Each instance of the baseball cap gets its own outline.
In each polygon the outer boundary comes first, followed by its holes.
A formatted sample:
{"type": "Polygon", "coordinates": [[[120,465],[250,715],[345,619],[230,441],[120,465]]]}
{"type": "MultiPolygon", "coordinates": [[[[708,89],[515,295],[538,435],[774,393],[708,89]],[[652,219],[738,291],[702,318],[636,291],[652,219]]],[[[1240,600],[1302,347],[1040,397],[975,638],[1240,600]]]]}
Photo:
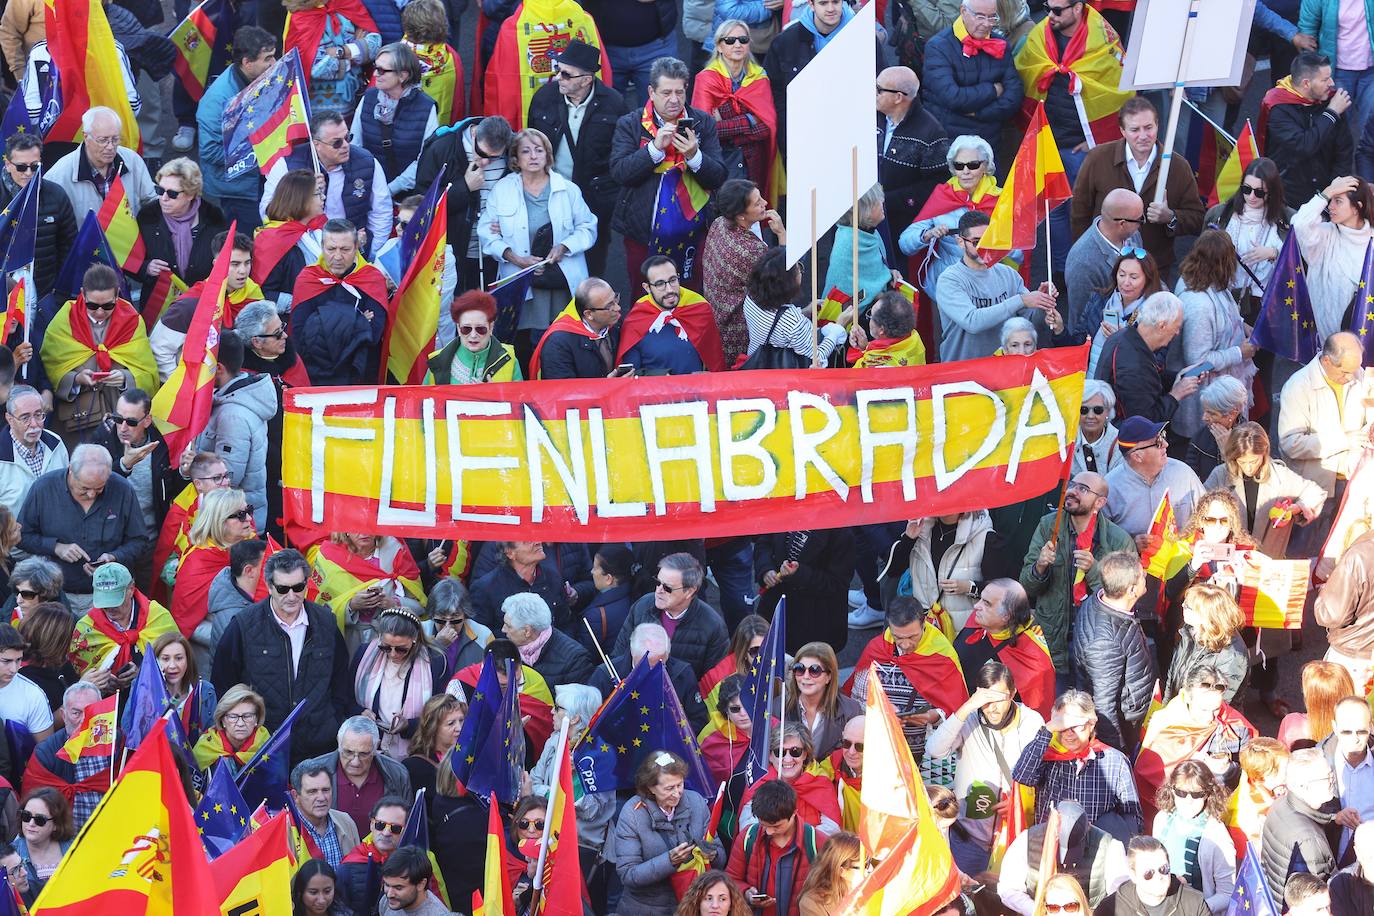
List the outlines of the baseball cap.
{"type": "Polygon", "coordinates": [[[132,582],[132,576],[126,567],[116,562],[109,562],[98,567],[92,577],[92,606],[98,608],[114,608],[120,606],[123,602],[126,590],[132,582]]]}
{"type": "Polygon", "coordinates": [[[1152,443],[1157,439],[1166,426],[1166,422],[1155,422],[1141,416],[1131,416],[1122,423],[1119,429],[1117,443],[1123,451],[1152,443]]]}

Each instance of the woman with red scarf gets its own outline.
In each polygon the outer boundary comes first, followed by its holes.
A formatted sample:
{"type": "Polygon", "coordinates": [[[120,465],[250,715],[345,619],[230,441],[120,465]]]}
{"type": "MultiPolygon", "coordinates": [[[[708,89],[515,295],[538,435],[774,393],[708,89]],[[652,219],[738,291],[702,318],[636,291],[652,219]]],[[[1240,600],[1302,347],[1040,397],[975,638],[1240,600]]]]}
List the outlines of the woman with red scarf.
{"type": "Polygon", "coordinates": [[[750,48],[749,24],[737,19],[727,19],[716,29],[714,41],[715,52],[706,67],[696,76],[691,103],[693,107],[709,112],[714,118],[729,177],[747,177],[774,199],[779,196],[772,183],[777,146],[777,120],[769,77],[754,58],[750,48]]]}
{"type": "Polygon", "coordinates": [[[746,791],[740,811],[738,831],[742,835],[756,820],[752,810],[753,795],[764,782],[779,779],[791,786],[797,795],[796,813],[802,822],[810,825],[823,834],[829,835],[839,831],[842,817],[834,783],[815,760],[809,732],[800,728],[793,722],[788,722],[771,734],[771,765],[766,774],[746,791]]]}
{"type": "Polygon", "coordinates": [[[267,741],[269,734],[263,723],[265,719],[265,705],[261,696],[245,685],[240,684],[230,688],[215,707],[212,727],[203,734],[196,743],[193,751],[197,768],[208,771],[221,759],[226,760],[232,772],[236,773],[249,762],[267,741]]]}
{"type": "Polygon", "coordinates": [[[208,649],[213,646],[207,614],[208,600],[211,583],[220,571],[229,567],[229,547],[255,536],[251,506],[247,505],[243,491],[235,489],[221,489],[205,494],[189,532],[190,547],[183,555],[177,570],[171,605],[171,613],[182,633],[208,649]]]}
{"type": "Polygon", "coordinates": [[[258,229],[254,244],[251,280],[260,285],[263,298],[276,304],[280,311],[288,311],[292,303],[292,293],[295,281],[306,265],[315,263],[321,255],[321,230],[326,220],[324,213],[324,194],[313,172],[303,169],[290,171],[280,180],[266,209],[267,222],[258,229]]]}

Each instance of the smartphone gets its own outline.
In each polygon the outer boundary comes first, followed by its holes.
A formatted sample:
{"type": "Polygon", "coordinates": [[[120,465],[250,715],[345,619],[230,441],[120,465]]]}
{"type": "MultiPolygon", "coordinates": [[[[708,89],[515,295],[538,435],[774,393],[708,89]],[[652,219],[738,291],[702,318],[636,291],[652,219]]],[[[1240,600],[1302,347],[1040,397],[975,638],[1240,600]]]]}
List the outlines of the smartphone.
{"type": "Polygon", "coordinates": [[[768,895],[760,893],[749,894],[749,901],[754,904],[761,905],[769,899],[768,895]]]}
{"type": "Polygon", "coordinates": [[[1194,377],[1199,376],[1205,373],[1213,371],[1214,367],[1209,360],[1197,366],[1184,370],[1181,374],[1181,378],[1194,377]]]}
{"type": "Polygon", "coordinates": [[[695,122],[693,118],[687,117],[683,117],[676,123],[675,132],[680,135],[685,136],[688,129],[695,130],[695,122]]]}
{"type": "Polygon", "coordinates": [[[629,363],[621,363],[615,368],[610,377],[618,378],[621,377],[627,377],[633,374],[634,370],[634,365],[629,363]]]}

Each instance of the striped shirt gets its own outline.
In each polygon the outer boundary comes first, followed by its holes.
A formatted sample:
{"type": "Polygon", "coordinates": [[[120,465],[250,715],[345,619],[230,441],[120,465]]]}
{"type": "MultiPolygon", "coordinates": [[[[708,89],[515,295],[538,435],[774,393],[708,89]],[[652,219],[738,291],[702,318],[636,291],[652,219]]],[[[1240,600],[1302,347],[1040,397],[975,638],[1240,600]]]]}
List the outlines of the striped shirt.
{"type": "MultiPolygon", "coordinates": [[[[770,344],[794,351],[808,360],[812,359],[815,342],[810,322],[800,308],[790,305],[784,307],[779,318],[775,310],[762,308],[746,297],[743,304],[743,311],[748,330],[748,354],[752,355],[765,341],[766,336],[770,344]],[[776,316],[777,324],[770,337],[769,331],[776,316]]],[[[835,341],[822,337],[820,351],[822,361],[835,349],[835,341]]]]}

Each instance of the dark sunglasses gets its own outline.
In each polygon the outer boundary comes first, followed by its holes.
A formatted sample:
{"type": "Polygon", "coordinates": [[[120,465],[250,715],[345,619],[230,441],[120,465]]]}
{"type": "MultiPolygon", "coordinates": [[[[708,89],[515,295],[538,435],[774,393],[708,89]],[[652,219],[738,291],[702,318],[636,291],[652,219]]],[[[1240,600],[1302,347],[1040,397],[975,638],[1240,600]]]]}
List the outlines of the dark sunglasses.
{"type": "Polygon", "coordinates": [[[184,192],[180,190],[174,190],[159,186],[156,190],[159,197],[165,196],[172,200],[178,199],[184,192]]]}
{"type": "Polygon", "coordinates": [[[1153,879],[1156,875],[1163,876],[1169,876],[1171,873],[1169,864],[1166,864],[1156,869],[1150,869],[1143,872],[1141,876],[1143,880],[1147,881],[1153,879]]]}
{"type": "Polygon", "coordinates": [[[40,828],[45,826],[53,820],[50,816],[32,813],[27,810],[21,810],[19,813],[19,819],[24,823],[33,823],[40,828]]]}
{"type": "Polygon", "coordinates": [[[16,594],[26,600],[33,600],[41,597],[41,593],[36,591],[21,588],[16,590],[16,594]]]}
{"type": "Polygon", "coordinates": [[[328,141],[317,139],[314,142],[324,145],[336,150],[342,149],[354,140],[354,135],[350,132],[342,138],[335,138],[334,140],[328,141]]]}
{"type": "Polygon", "coordinates": [[[755,646],[747,649],[747,654],[750,659],[756,660],[761,656],[762,646],[755,646]]]}
{"type": "Polygon", "coordinates": [[[385,832],[393,835],[398,836],[403,832],[404,826],[390,823],[378,820],[373,820],[372,825],[372,833],[381,833],[385,832]]]}
{"type": "Polygon", "coordinates": [[[520,819],[516,825],[518,829],[529,830],[542,831],[547,821],[543,820],[520,819]]]}
{"type": "Polygon", "coordinates": [[[790,668],[795,675],[808,674],[812,677],[819,677],[827,672],[823,666],[815,664],[808,665],[797,663],[790,668]]]}
{"type": "Polygon", "coordinates": [[[1062,6],[1053,6],[1045,3],[1044,8],[1048,15],[1056,15],[1064,13],[1067,10],[1078,4],[1076,3],[1072,3],[1062,6]]]}
{"type": "Polygon", "coordinates": [[[1114,220],[1120,223],[1130,223],[1140,225],[1145,224],[1146,220],[1143,218],[1113,217],[1114,220]]]}
{"type": "Polygon", "coordinates": [[[489,334],[491,330],[489,326],[479,326],[461,325],[458,329],[461,336],[467,336],[475,333],[481,336],[485,336],[489,334]]]}
{"type": "Polygon", "coordinates": [[[975,170],[985,165],[985,162],[981,160],[976,160],[968,162],[955,161],[951,163],[953,170],[975,170]]]}
{"type": "Polygon", "coordinates": [[[106,303],[95,303],[87,301],[85,304],[88,311],[113,311],[117,306],[117,300],[106,303]]]}
{"type": "Polygon", "coordinates": [[[1229,517],[1221,516],[1203,516],[1201,519],[1202,523],[1219,525],[1222,524],[1229,524],[1230,520],[1229,517]]]}
{"type": "Polygon", "coordinates": [[[279,340],[285,338],[287,334],[285,327],[283,326],[273,333],[267,334],[262,334],[252,335],[256,339],[275,339],[279,340]]]}
{"type": "Polygon", "coordinates": [[[1203,790],[1190,791],[1179,788],[1175,788],[1171,791],[1176,798],[1183,798],[1202,799],[1206,798],[1208,793],[1203,790]]]}
{"type": "Polygon", "coordinates": [[[106,418],[116,426],[122,425],[126,425],[130,427],[134,427],[143,422],[143,419],[136,419],[124,417],[116,414],[110,414],[106,418]]]}
{"type": "Polygon", "coordinates": [[[438,628],[442,628],[450,624],[456,628],[465,624],[467,618],[464,616],[455,616],[447,617],[437,616],[432,618],[434,625],[438,628]]]}
{"type": "Polygon", "coordinates": [[[380,645],[379,649],[383,652],[394,655],[399,655],[403,656],[408,654],[412,651],[414,644],[408,646],[380,645]]]}
{"type": "Polygon", "coordinates": [[[37,172],[41,166],[41,163],[37,162],[25,164],[9,162],[10,166],[20,173],[33,172],[37,172]]]}
{"type": "Polygon", "coordinates": [[[851,741],[848,739],[841,739],[840,745],[843,749],[848,750],[852,749],[860,753],[864,753],[864,743],[851,741]]]}
{"type": "Polygon", "coordinates": [[[727,708],[728,715],[736,715],[744,712],[744,707],[740,704],[734,704],[727,708]]]}
{"type": "Polygon", "coordinates": [[[299,594],[305,592],[307,585],[306,581],[297,584],[285,585],[275,583],[271,584],[273,588],[278,595],[284,595],[290,592],[299,594]]]}
{"type": "Polygon", "coordinates": [[[1255,188],[1250,186],[1242,185],[1240,190],[1242,195],[1248,195],[1253,196],[1257,199],[1262,200],[1266,199],[1268,191],[1263,188],[1255,188]]]}
{"type": "Polygon", "coordinates": [[[656,581],[656,588],[670,595],[680,591],[685,590],[686,586],[682,586],[672,587],[660,581],[656,581]]]}
{"type": "Polygon", "coordinates": [[[1211,690],[1219,692],[1224,692],[1226,688],[1226,685],[1219,683],[1215,683],[1206,681],[1202,681],[1195,685],[1199,688],[1211,690]]]}
{"type": "Polygon", "coordinates": [[[1106,409],[1104,405],[1080,405],[1080,415],[1087,415],[1090,413],[1094,415],[1101,415],[1105,413],[1106,409]]]}
{"type": "Polygon", "coordinates": [[[728,36],[720,39],[720,43],[724,45],[740,45],[749,43],[750,39],[748,36],[728,36]]]}
{"type": "Polygon", "coordinates": [[[797,759],[803,758],[806,753],[805,749],[801,747],[789,747],[780,749],[778,752],[774,752],[774,756],[782,757],[787,756],[797,759]]]}
{"type": "Polygon", "coordinates": [[[227,518],[242,522],[250,520],[256,507],[249,503],[242,509],[228,515],[227,518]]]}
{"type": "Polygon", "coordinates": [[[393,68],[386,68],[376,65],[373,68],[375,74],[389,74],[397,72],[397,70],[393,68]]]}

